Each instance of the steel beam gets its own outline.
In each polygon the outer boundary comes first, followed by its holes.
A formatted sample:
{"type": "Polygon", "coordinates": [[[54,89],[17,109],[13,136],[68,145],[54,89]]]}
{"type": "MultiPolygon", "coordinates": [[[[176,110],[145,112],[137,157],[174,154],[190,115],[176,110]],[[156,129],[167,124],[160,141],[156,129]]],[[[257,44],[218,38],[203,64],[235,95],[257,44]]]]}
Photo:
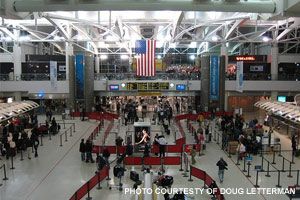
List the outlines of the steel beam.
{"type": "Polygon", "coordinates": [[[22,0],[18,1],[14,1],[13,7],[16,12],[27,12],[50,11],[90,11],[113,10],[137,10],[152,11],[165,10],[188,11],[211,11],[230,12],[263,13],[274,13],[276,9],[276,4],[271,1],[248,1],[231,2],[217,1],[219,2],[213,1],[182,1],[172,0],[168,1],[162,0],[151,1],[119,0],[102,0],[86,2],[81,1],[80,0],[78,4],[71,0],[61,3],[54,1],[53,2],[49,1],[47,2],[43,0],[22,0]]]}

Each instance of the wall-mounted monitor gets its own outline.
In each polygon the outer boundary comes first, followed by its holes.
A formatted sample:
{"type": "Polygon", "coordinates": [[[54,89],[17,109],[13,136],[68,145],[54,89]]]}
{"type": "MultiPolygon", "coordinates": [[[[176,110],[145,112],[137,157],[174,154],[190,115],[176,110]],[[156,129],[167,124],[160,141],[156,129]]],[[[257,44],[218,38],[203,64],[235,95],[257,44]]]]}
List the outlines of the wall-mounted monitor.
{"type": "Polygon", "coordinates": [[[286,96],[278,96],[277,99],[277,101],[282,102],[286,102],[286,96]]]}
{"type": "Polygon", "coordinates": [[[119,85],[109,85],[109,90],[112,91],[119,91],[119,85]]]}
{"type": "Polygon", "coordinates": [[[186,85],[182,84],[177,84],[176,86],[176,90],[179,91],[185,91],[186,89],[186,85]]]}

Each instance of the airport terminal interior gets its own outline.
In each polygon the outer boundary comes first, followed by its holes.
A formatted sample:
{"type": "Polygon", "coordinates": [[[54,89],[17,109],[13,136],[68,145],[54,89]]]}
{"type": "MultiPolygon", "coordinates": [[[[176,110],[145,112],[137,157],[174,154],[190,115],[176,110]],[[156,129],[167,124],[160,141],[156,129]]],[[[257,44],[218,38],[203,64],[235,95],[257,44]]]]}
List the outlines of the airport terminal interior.
{"type": "Polygon", "coordinates": [[[82,199],[179,200],[284,200],[300,198],[300,145],[300,0],[87,0],[0,0],[0,200],[78,200],[82,199]]]}

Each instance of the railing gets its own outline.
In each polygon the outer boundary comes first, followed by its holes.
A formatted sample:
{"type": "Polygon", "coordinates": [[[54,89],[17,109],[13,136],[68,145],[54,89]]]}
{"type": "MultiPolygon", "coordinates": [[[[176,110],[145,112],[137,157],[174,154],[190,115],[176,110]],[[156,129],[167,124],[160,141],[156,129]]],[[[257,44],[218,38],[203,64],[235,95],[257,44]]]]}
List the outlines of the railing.
{"type": "MultiPolygon", "coordinates": [[[[0,81],[50,81],[50,74],[48,73],[24,73],[20,75],[22,76],[11,76],[8,74],[0,74],[0,81]]],[[[60,81],[66,80],[66,74],[64,73],[58,73],[57,76],[57,80],[60,81]]]]}
{"type": "MultiPolygon", "coordinates": [[[[273,80],[286,81],[295,81],[300,80],[300,74],[287,74],[279,72],[278,74],[266,74],[248,73],[244,73],[244,77],[243,77],[245,81],[249,80],[254,81],[273,80]]],[[[226,80],[236,80],[236,74],[227,74],[226,76],[226,80]]]]}
{"type": "Polygon", "coordinates": [[[109,80],[155,80],[159,79],[166,80],[200,80],[201,76],[200,73],[183,74],[181,73],[155,73],[157,74],[153,77],[139,77],[134,73],[97,73],[99,74],[95,74],[95,80],[104,80],[102,79],[109,80]]]}
{"type": "Polygon", "coordinates": [[[67,142],[68,140],[68,132],[70,133],[69,136],[72,137],[73,135],[74,132],[75,134],[75,123],[70,123],[68,124],[72,124],[69,128],[65,130],[59,135],[60,139],[60,145],[62,148],[63,144],[63,135],[65,139],[64,141],[67,142]]]}

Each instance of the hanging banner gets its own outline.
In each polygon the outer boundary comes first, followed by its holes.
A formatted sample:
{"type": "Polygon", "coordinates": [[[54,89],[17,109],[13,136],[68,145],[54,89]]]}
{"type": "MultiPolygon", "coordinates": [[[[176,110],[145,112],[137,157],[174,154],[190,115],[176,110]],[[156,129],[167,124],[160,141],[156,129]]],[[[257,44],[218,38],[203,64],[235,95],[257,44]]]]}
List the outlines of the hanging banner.
{"type": "Polygon", "coordinates": [[[75,83],[76,99],[84,99],[84,55],[82,54],[77,54],[75,57],[75,76],[76,80],[75,83]]]}
{"type": "Polygon", "coordinates": [[[240,62],[237,62],[236,78],[236,91],[241,92],[243,92],[244,83],[243,78],[243,61],[238,61],[240,62]]]}
{"type": "Polygon", "coordinates": [[[219,100],[219,56],[211,56],[210,59],[210,100],[219,100]]]}
{"type": "Polygon", "coordinates": [[[57,89],[57,62],[55,61],[50,61],[50,76],[51,88],[55,90],[57,89]]]}

